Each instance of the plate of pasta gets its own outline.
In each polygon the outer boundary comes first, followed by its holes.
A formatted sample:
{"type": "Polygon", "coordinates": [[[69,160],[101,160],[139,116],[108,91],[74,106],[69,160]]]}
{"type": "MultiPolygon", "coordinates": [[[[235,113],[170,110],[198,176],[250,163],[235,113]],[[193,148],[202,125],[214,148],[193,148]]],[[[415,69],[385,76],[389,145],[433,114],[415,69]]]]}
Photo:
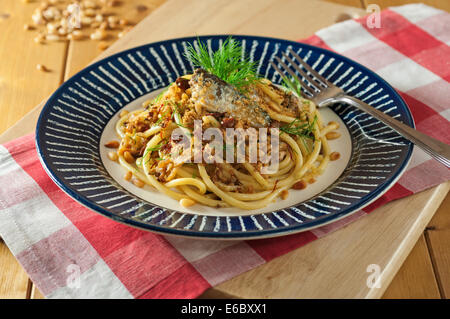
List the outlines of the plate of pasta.
{"type": "Polygon", "coordinates": [[[291,48],[324,76],[350,94],[410,125],[415,125],[407,106],[391,86],[371,71],[351,60],[332,52],[304,44],[279,39],[248,36],[217,35],[175,39],[149,44],[115,54],[86,68],[63,84],[47,102],[40,116],[36,132],[36,144],[42,164],[55,183],[76,200],[100,214],[131,226],[160,233],[203,238],[232,239],[251,239],[285,235],[322,226],[345,217],[365,207],[388,190],[402,174],[411,156],[412,145],[376,119],[349,106],[341,105],[318,109],[294,78],[279,74],[269,64],[275,57],[291,48]]]}

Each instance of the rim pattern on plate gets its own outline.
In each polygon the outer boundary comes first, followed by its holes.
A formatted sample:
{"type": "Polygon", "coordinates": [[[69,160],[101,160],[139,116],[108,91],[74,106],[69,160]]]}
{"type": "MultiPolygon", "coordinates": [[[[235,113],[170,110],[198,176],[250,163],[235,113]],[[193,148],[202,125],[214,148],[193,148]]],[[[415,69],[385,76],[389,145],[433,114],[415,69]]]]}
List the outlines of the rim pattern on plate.
{"type": "MultiPolygon", "coordinates": [[[[197,46],[197,37],[192,37],[153,43],[122,52],[91,65],[64,83],[52,96],[46,104],[39,119],[36,134],[37,149],[44,167],[52,179],[68,194],[86,206],[108,217],[133,226],[157,232],[200,237],[223,238],[255,238],[282,235],[314,228],[339,219],[359,210],[384,193],[402,173],[411,155],[412,145],[391,129],[370,116],[350,106],[336,105],[331,107],[345,123],[352,137],[352,153],[350,161],[343,174],[324,191],[310,199],[297,205],[273,212],[243,216],[208,216],[184,213],[160,207],[143,200],[128,192],[110,177],[99,156],[100,136],[106,124],[120,109],[137,98],[168,85],[178,77],[193,71],[193,66],[184,56],[189,42],[197,46]]],[[[373,72],[346,58],[329,51],[300,43],[277,39],[247,36],[232,36],[242,42],[243,53],[258,63],[258,73],[276,83],[281,83],[281,78],[270,65],[270,61],[292,47],[301,57],[322,75],[351,95],[356,97],[411,126],[415,125],[408,108],[395,90],[373,72]]],[[[200,36],[207,44],[209,50],[216,50],[228,36],[200,36]]]]}

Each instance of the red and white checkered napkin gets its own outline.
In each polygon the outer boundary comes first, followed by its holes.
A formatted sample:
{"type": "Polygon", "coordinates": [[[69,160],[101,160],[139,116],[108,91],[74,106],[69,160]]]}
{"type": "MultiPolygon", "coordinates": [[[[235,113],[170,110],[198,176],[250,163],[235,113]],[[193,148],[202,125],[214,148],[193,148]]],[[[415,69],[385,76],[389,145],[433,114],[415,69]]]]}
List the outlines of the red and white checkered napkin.
{"type": "MultiPolygon", "coordinates": [[[[284,237],[251,241],[212,241],[167,237],[139,230],[120,224],[91,211],[71,199],[52,182],[40,165],[34,145],[34,136],[30,135],[0,146],[0,234],[10,249],[45,296],[53,298],[192,298],[201,294],[204,290],[260,265],[329,233],[358,218],[389,201],[415,193],[450,179],[450,171],[415,148],[413,159],[404,175],[394,187],[370,206],[348,218],[318,229],[284,237]]],[[[322,30],[305,42],[339,52],[369,67],[395,86],[411,108],[418,129],[445,142],[450,144],[450,107],[450,63],[450,14],[422,5],[407,5],[382,11],[380,30],[367,28],[365,19],[342,22],[322,30]]]]}

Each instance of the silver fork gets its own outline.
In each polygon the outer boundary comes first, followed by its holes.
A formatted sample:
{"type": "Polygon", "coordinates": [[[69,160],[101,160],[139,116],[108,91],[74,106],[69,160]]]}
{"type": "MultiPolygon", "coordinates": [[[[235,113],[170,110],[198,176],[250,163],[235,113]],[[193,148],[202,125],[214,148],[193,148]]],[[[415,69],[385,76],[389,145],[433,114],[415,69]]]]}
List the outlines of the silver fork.
{"type": "MultiPolygon", "coordinates": [[[[343,103],[351,105],[369,114],[394,130],[402,136],[412,142],[445,166],[450,167],[450,146],[410,127],[367,104],[351,96],[346,95],[344,91],[323,77],[305,62],[290,48],[289,51],[305,70],[298,65],[285,53],[282,53],[284,57],[292,66],[305,80],[304,82],[301,78],[279,58],[275,57],[281,66],[295,79],[300,83],[305,91],[311,96],[307,97],[312,100],[318,107],[323,107],[338,103],[343,103]]],[[[284,74],[273,61],[271,64],[278,73],[285,78],[284,74]]]]}

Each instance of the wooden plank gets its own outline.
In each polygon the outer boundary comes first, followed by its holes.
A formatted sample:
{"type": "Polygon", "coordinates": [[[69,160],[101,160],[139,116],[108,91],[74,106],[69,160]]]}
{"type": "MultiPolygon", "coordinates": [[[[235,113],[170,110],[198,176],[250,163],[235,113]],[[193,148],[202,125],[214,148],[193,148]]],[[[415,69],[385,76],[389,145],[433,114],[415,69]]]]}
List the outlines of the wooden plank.
{"type": "Polygon", "coordinates": [[[6,245],[3,241],[0,241],[0,299],[23,299],[27,298],[28,291],[29,285],[28,277],[22,267],[11,253],[6,245]]]}
{"type": "Polygon", "coordinates": [[[443,298],[450,298],[450,196],[449,194],[441,205],[428,226],[426,232],[426,237],[428,241],[431,255],[434,266],[439,287],[443,298]]]}
{"type": "Polygon", "coordinates": [[[243,298],[380,298],[421,235],[425,227],[450,188],[450,182],[431,189],[387,204],[368,215],[346,226],[339,230],[257,268],[249,271],[208,290],[202,297],[206,298],[211,297],[232,296],[243,298]],[[366,268],[371,264],[380,265],[380,288],[369,288],[366,284],[369,274],[366,268]]]}
{"type": "Polygon", "coordinates": [[[31,22],[31,16],[34,9],[40,4],[36,2],[28,4],[15,0],[1,0],[0,13],[0,26],[1,30],[0,43],[2,64],[0,62],[0,109],[2,113],[0,120],[0,134],[30,111],[33,107],[54,91],[61,83],[65,59],[66,43],[60,42],[43,45],[36,44],[33,39],[37,33],[24,30],[24,24],[31,22]],[[37,64],[43,64],[52,72],[43,72],[36,69],[37,64]]]}
{"type": "MultiPolygon", "coordinates": [[[[125,37],[118,40],[96,58],[97,60],[120,51],[150,42],[172,38],[193,35],[226,33],[243,34],[249,34],[278,37],[295,40],[307,37],[321,28],[333,24],[340,15],[344,14],[353,15],[364,14],[363,10],[322,1],[298,0],[283,0],[283,2],[272,0],[260,0],[256,6],[254,0],[217,0],[209,6],[205,7],[203,0],[189,0],[189,11],[179,9],[186,7],[186,1],[180,0],[166,1],[157,11],[147,17],[125,37]],[[195,13],[195,20],[192,16],[189,12],[195,13]],[[302,22],[300,28],[298,23],[299,18],[302,22]]],[[[0,136],[0,144],[26,134],[33,130],[43,104],[42,102],[27,114],[23,118],[17,125],[13,125],[0,136]]],[[[69,75],[76,71],[80,66],[69,64],[69,75]]]]}
{"type": "Polygon", "coordinates": [[[364,0],[324,0],[326,1],[343,5],[356,7],[361,8],[365,8],[364,4],[364,0]]]}
{"type": "MultiPolygon", "coordinates": [[[[103,41],[95,41],[88,39],[80,41],[71,41],[69,48],[65,78],[66,80],[92,62],[97,56],[103,52],[99,47],[99,43],[103,42],[110,45],[116,41],[121,30],[120,28],[113,30],[108,30],[108,37],[103,41]]],[[[108,15],[115,15],[118,17],[128,20],[131,26],[135,25],[167,0],[128,0],[120,2],[120,5],[110,8],[106,11],[108,15]],[[147,10],[137,10],[138,5],[147,7],[147,10]]],[[[88,35],[94,30],[88,29],[84,32],[88,35]]]]}
{"type": "Polygon", "coordinates": [[[31,293],[30,295],[30,299],[45,299],[45,297],[39,290],[35,285],[32,285],[31,293]]]}
{"type": "Polygon", "coordinates": [[[405,261],[387,289],[383,296],[384,299],[426,299],[441,298],[433,267],[424,234],[422,234],[415,246],[405,261]]]}
{"type": "MultiPolygon", "coordinates": [[[[0,133],[20,119],[38,103],[55,90],[61,83],[64,66],[67,44],[62,42],[43,45],[36,44],[33,40],[36,33],[24,30],[24,24],[31,22],[31,15],[38,3],[25,4],[21,1],[11,0],[2,0],[0,8],[0,26],[2,30],[0,40],[1,56],[3,63],[0,63],[0,109],[2,113],[0,120],[0,133]],[[44,64],[50,71],[45,73],[36,69],[37,64],[44,64]]],[[[29,293],[31,287],[26,273],[10,252],[4,242],[0,242],[0,298],[26,298],[29,293]]]]}
{"type": "MultiPolygon", "coordinates": [[[[99,41],[93,41],[86,37],[83,41],[70,41],[65,71],[64,72],[64,80],[66,80],[86,66],[100,54],[104,51],[99,48],[99,41]]],[[[125,2],[121,2],[120,6],[113,7],[108,9],[108,14],[114,14],[121,18],[125,18],[133,25],[138,23],[149,14],[160,6],[166,0],[129,0],[125,2]],[[144,10],[137,10],[138,5],[143,5],[148,9],[144,10]]],[[[121,29],[109,31],[109,37],[103,41],[109,45],[116,41],[121,29]]],[[[44,295],[39,290],[36,286],[32,284],[31,294],[30,299],[45,299],[44,295]]],[[[87,35],[94,31],[92,29],[82,30],[87,35]]]]}
{"type": "Polygon", "coordinates": [[[450,12],[450,1],[446,0],[378,0],[374,1],[368,0],[362,0],[366,8],[369,4],[377,4],[382,9],[384,9],[391,6],[397,6],[414,3],[422,3],[445,11],[450,12]]]}

